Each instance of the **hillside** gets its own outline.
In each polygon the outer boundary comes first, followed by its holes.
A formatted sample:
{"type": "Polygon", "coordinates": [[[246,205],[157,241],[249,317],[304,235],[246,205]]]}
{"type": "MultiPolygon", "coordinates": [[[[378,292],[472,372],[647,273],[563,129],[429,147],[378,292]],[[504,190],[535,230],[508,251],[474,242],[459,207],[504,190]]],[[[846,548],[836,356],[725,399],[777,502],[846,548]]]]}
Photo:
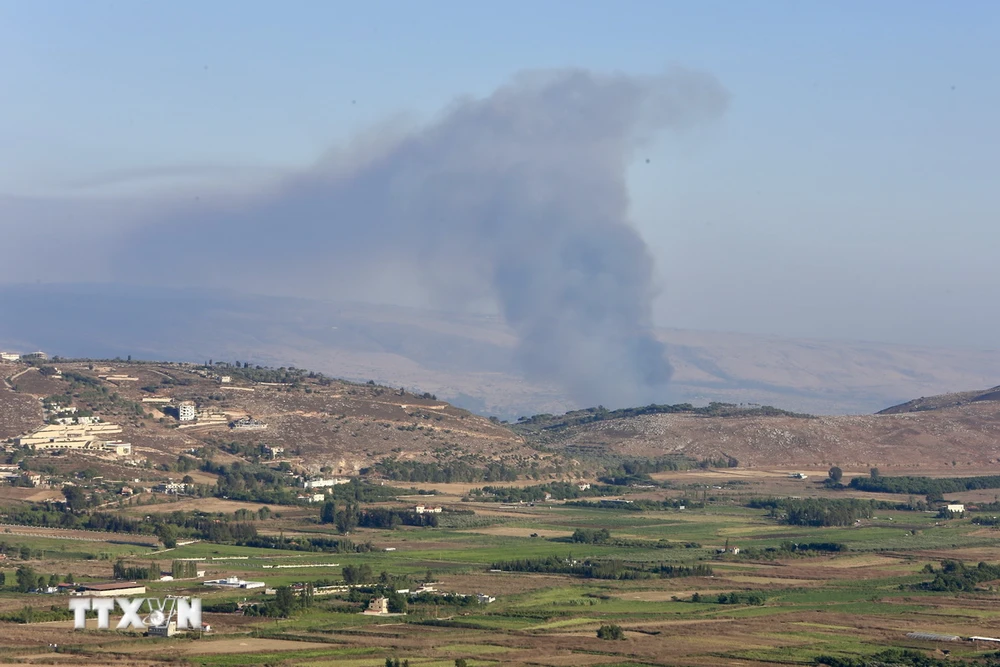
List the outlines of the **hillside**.
{"type": "Polygon", "coordinates": [[[828,466],[835,464],[854,468],[879,467],[887,468],[1000,465],[1000,395],[994,390],[950,396],[965,397],[957,402],[950,397],[922,398],[920,405],[939,405],[934,410],[919,408],[914,411],[885,411],[875,415],[814,417],[763,407],[713,406],[699,409],[688,406],[659,406],[615,412],[589,410],[558,416],[544,415],[520,421],[514,428],[531,442],[567,456],[610,455],[623,458],[654,458],[680,454],[696,460],[734,457],[741,467],[828,466]]]}
{"type": "MultiPolygon", "coordinates": [[[[264,444],[286,448],[286,458],[305,471],[318,472],[322,466],[340,474],[351,474],[386,457],[428,461],[464,458],[481,465],[491,461],[511,461],[539,457],[506,428],[428,395],[418,395],[378,385],[350,383],[295,369],[263,370],[217,365],[212,368],[173,363],[83,362],[52,361],[39,368],[16,364],[0,364],[7,386],[0,390],[0,437],[13,438],[43,425],[42,401],[63,402],[80,411],[76,414],[99,416],[103,421],[119,425],[123,430],[114,438],[133,444],[133,460],[148,460],[151,466],[173,463],[182,452],[206,446],[253,446],[264,444]],[[177,405],[182,401],[192,401],[197,405],[198,420],[187,423],[177,421],[177,405]],[[231,424],[247,417],[267,426],[260,430],[232,429],[231,424]],[[219,381],[223,374],[231,379],[227,383],[219,381]]],[[[112,454],[70,452],[78,464],[122,467],[130,462],[112,454]]]]}
{"type": "Polygon", "coordinates": [[[960,406],[983,401],[1000,401],[1000,385],[986,390],[952,393],[916,399],[887,408],[877,413],[881,415],[890,414],[899,414],[935,410],[960,406]]]}
{"type": "Polygon", "coordinates": [[[353,383],[294,368],[266,369],[247,365],[68,361],[58,360],[31,367],[21,363],[0,365],[5,382],[0,389],[0,438],[12,439],[44,425],[43,403],[64,405],[122,427],[113,439],[132,443],[132,457],[106,452],[70,452],[68,456],[42,456],[50,467],[66,470],[95,467],[107,474],[174,466],[182,453],[209,447],[225,462],[229,452],[240,455],[262,445],[285,448],[282,458],[303,472],[351,475],[384,461],[480,467],[502,463],[520,474],[574,470],[581,474],[593,474],[617,460],[645,457],[681,456],[690,461],[735,458],[741,467],[810,466],[893,467],[997,464],[1000,460],[1000,404],[995,390],[918,399],[875,415],[818,417],[765,406],[714,403],[701,407],[685,404],[648,406],[614,411],[596,408],[561,414],[541,414],[506,425],[455,407],[427,393],[419,394],[370,383],[353,383]],[[178,405],[189,400],[198,408],[196,421],[179,422],[178,405]],[[259,428],[234,428],[242,419],[259,428]]]}

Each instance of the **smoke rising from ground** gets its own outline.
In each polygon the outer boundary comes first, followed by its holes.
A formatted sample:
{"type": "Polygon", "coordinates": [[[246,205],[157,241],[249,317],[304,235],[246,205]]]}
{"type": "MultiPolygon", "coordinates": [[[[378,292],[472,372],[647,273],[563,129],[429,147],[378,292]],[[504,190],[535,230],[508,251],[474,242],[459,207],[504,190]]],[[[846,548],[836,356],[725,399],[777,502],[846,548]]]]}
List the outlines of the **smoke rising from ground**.
{"type": "Polygon", "coordinates": [[[623,405],[660,399],[671,372],[663,346],[652,334],[653,260],[642,238],[630,224],[626,170],[636,150],[662,129],[679,129],[720,115],[726,105],[726,94],[711,76],[677,69],[655,77],[599,74],[578,70],[523,74],[485,99],[460,100],[434,122],[415,129],[387,131],[250,197],[191,201],[168,206],[128,239],[117,261],[122,277],[140,275],[148,282],[234,288],[286,294],[368,296],[373,285],[409,297],[418,293],[451,308],[492,302],[518,337],[517,356],[527,376],[557,383],[581,404],[623,405]]]}

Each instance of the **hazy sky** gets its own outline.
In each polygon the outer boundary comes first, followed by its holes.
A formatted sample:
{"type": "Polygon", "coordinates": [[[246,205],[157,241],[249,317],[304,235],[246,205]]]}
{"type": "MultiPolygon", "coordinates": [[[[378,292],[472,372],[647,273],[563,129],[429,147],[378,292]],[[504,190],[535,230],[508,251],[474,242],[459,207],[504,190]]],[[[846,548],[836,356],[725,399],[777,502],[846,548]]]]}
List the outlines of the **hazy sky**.
{"type": "MultiPolygon", "coordinates": [[[[628,173],[632,218],[656,260],[655,322],[663,326],[995,348],[999,318],[996,256],[1000,243],[1000,170],[998,166],[1000,90],[1000,4],[993,2],[665,2],[246,2],[29,2],[0,0],[0,224],[9,242],[45,242],[48,254],[127,227],[161,202],[216,188],[232,191],[265,189],[275,174],[311,168],[332,150],[441,117],[462,97],[486,98],[522,70],[571,67],[644,76],[677,64],[712,75],[729,94],[725,112],[705,124],[665,134],[633,157],[628,173]]],[[[115,278],[94,247],[96,262],[77,257],[54,266],[33,253],[3,253],[0,282],[115,278]]]]}

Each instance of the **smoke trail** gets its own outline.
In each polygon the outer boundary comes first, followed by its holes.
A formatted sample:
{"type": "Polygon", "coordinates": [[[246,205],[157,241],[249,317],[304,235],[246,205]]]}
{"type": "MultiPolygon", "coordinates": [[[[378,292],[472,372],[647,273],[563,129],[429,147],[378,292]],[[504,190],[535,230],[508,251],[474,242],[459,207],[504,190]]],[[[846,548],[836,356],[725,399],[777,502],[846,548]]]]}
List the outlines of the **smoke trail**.
{"type": "Polygon", "coordinates": [[[527,376],[558,383],[581,404],[621,405],[657,399],[672,373],[663,348],[650,331],[653,261],[641,237],[629,223],[625,171],[633,151],[663,128],[681,128],[719,115],[726,106],[726,92],[708,75],[678,70],[653,77],[599,74],[578,70],[523,74],[487,98],[460,100],[432,124],[325,158],[320,164],[249,200],[172,207],[126,245],[121,264],[126,273],[141,272],[147,279],[288,293],[364,294],[371,284],[412,296],[415,286],[438,302],[454,306],[491,300],[518,336],[517,356],[527,376]]]}

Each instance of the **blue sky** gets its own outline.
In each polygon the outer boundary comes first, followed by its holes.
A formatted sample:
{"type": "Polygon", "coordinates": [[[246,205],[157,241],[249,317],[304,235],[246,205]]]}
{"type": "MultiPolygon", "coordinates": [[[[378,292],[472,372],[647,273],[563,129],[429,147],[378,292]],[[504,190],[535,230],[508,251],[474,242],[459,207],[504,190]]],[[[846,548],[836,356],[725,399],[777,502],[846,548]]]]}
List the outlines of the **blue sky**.
{"type": "Polygon", "coordinates": [[[106,196],[126,178],[130,192],[164,187],[179,176],[196,181],[237,181],[311,164],[330,149],[391,118],[431,119],[462,95],[485,96],[519,70],[569,66],[644,74],[674,63],[712,73],[732,95],[723,119],[689,133],[662,136],[630,170],[633,216],[658,261],[657,321],[663,325],[789,335],[995,347],[995,249],[1000,246],[997,130],[1000,4],[989,2],[548,2],[30,2],[0,1],[0,159],[0,195],[53,198],[106,196]]]}

